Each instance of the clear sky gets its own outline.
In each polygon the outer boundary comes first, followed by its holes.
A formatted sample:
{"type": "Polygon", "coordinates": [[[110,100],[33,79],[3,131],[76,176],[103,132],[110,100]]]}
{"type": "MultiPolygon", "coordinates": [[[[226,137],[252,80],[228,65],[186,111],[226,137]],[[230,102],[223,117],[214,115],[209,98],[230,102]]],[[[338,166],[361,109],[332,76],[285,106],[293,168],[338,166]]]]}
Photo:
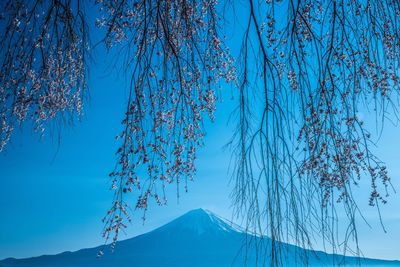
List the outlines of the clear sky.
{"type": "MultiPolygon", "coordinates": [[[[0,258],[11,257],[24,257],[43,254],[49,254],[102,244],[101,232],[103,225],[101,221],[111,203],[113,193],[109,191],[108,173],[113,170],[117,145],[114,138],[121,128],[121,120],[124,113],[126,98],[124,79],[114,74],[109,75],[106,70],[108,59],[98,61],[91,67],[90,86],[90,98],[85,109],[85,114],[81,122],[76,122],[75,126],[63,128],[60,139],[58,135],[47,133],[42,140],[26,126],[16,130],[11,142],[5,152],[0,155],[1,182],[0,191],[0,258]]],[[[229,153],[222,153],[222,147],[229,140],[231,132],[226,130],[229,112],[217,112],[217,123],[207,125],[206,149],[201,150],[196,181],[190,184],[188,194],[182,194],[178,202],[174,192],[169,193],[169,207],[155,207],[149,211],[145,226],[140,219],[141,214],[137,214],[134,222],[128,230],[128,237],[144,232],[161,225],[193,208],[203,207],[229,217],[228,185],[229,179],[227,172],[229,153]]],[[[219,103],[221,110],[230,109],[235,102],[219,103]]],[[[132,198],[132,204],[137,200],[132,198]]]]}
{"type": "MultiPolygon", "coordinates": [[[[17,130],[15,135],[7,150],[0,155],[1,182],[0,191],[0,258],[12,257],[23,257],[60,252],[98,245],[103,241],[100,236],[102,225],[101,218],[105,213],[111,200],[107,175],[114,165],[114,154],[116,147],[113,138],[120,128],[121,110],[124,106],[124,92],[115,88],[116,84],[122,84],[117,77],[104,77],[103,71],[94,69],[91,76],[92,86],[91,97],[83,120],[72,127],[63,129],[59,145],[57,136],[46,135],[42,141],[28,129],[17,130]]],[[[198,174],[194,183],[190,183],[189,194],[182,194],[178,205],[174,193],[170,194],[168,207],[154,207],[148,214],[146,224],[142,225],[138,214],[134,223],[129,227],[127,237],[142,233],[165,223],[188,210],[200,207],[207,208],[223,216],[229,217],[231,212],[229,198],[230,189],[228,169],[230,153],[221,149],[232,135],[231,128],[227,126],[228,116],[237,102],[229,98],[229,88],[224,101],[219,106],[215,123],[207,125],[207,134],[205,146],[200,152],[198,164],[198,174]]],[[[373,229],[360,223],[360,234],[361,246],[366,256],[384,258],[398,258],[398,241],[400,237],[400,194],[392,195],[382,212],[388,233],[384,234],[379,226],[375,210],[368,207],[368,185],[358,191],[363,197],[361,206],[373,229]]],[[[400,188],[400,176],[399,159],[400,143],[399,139],[400,129],[388,124],[376,150],[388,164],[394,186],[400,188]]]]}
{"type": "MultiPolygon", "coordinates": [[[[124,78],[116,75],[114,70],[106,71],[109,58],[100,49],[95,56],[97,61],[90,66],[90,98],[86,105],[84,118],[71,127],[64,127],[60,140],[57,135],[46,134],[42,140],[27,127],[17,129],[6,151],[0,154],[0,259],[8,257],[24,257],[57,253],[64,251],[96,246],[102,244],[101,232],[103,225],[101,220],[111,202],[112,194],[109,190],[108,174],[114,167],[114,153],[117,147],[114,138],[121,128],[120,122],[125,108],[126,95],[124,78]]],[[[230,153],[222,149],[232,135],[232,127],[227,125],[229,115],[237,104],[235,99],[231,100],[231,88],[222,88],[224,101],[219,103],[215,124],[206,123],[207,135],[205,141],[205,147],[201,150],[198,161],[198,173],[194,183],[189,184],[189,194],[182,194],[178,204],[174,193],[170,194],[168,207],[154,207],[149,212],[144,226],[138,213],[124,238],[128,238],[160,226],[189,210],[201,207],[209,209],[227,218],[231,215],[229,196],[230,190],[228,169],[230,153]]],[[[400,128],[388,123],[376,149],[379,156],[387,163],[393,183],[399,194],[392,194],[387,205],[382,208],[382,215],[388,234],[382,232],[376,211],[368,206],[369,184],[357,191],[361,202],[360,206],[372,228],[360,223],[360,244],[365,256],[392,259],[400,259],[398,252],[398,240],[400,240],[400,128]]]]}

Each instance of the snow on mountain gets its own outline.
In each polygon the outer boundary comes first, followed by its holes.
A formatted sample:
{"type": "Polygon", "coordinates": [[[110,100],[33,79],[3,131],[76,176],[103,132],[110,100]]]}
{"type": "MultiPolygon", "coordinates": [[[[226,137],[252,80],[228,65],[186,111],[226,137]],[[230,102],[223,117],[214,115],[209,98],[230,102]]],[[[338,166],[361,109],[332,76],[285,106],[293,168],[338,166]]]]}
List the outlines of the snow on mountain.
{"type": "Polygon", "coordinates": [[[155,230],[156,231],[191,231],[196,233],[200,235],[206,233],[212,233],[216,234],[221,232],[233,232],[244,233],[238,226],[232,223],[227,220],[222,218],[207,210],[201,209],[197,209],[190,211],[177,219],[155,230]]]}

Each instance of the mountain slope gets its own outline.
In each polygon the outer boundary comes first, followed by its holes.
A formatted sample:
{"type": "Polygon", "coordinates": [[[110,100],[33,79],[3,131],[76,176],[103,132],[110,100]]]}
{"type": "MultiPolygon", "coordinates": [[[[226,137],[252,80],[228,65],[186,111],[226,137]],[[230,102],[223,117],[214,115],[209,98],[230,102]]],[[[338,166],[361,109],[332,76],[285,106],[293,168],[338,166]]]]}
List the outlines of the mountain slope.
{"type": "MultiPolygon", "coordinates": [[[[126,267],[130,266],[145,267],[155,266],[159,267],[204,266],[214,267],[243,266],[244,253],[247,253],[247,266],[255,266],[255,249],[251,247],[247,250],[241,249],[244,240],[250,236],[210,212],[199,209],[191,211],[167,224],[148,233],[126,240],[119,242],[114,253],[106,253],[102,258],[96,258],[96,254],[103,247],[84,249],[74,252],[65,252],[60,254],[21,259],[15,259],[11,258],[0,261],[0,266],[7,267],[102,267],[108,266],[117,267],[126,267]]],[[[332,261],[338,262],[344,257],[326,254],[322,252],[313,253],[291,245],[281,244],[287,252],[287,260],[284,266],[302,266],[294,262],[300,260],[294,256],[308,253],[310,266],[329,266],[332,261]]],[[[362,259],[362,266],[400,266],[400,262],[368,259],[362,259]]],[[[257,244],[266,247],[270,244],[270,240],[257,238],[257,244]]],[[[354,258],[346,257],[346,262],[352,264],[358,261],[354,258]]]]}

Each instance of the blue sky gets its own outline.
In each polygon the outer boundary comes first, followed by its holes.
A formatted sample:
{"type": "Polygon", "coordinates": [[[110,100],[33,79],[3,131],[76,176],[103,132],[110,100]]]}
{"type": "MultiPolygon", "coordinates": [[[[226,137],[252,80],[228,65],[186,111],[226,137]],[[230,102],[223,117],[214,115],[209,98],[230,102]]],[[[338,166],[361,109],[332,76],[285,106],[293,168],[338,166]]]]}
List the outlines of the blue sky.
{"type": "MultiPolygon", "coordinates": [[[[108,174],[114,167],[114,153],[117,147],[114,138],[121,128],[120,122],[125,108],[126,95],[124,78],[106,70],[110,57],[99,50],[95,54],[96,61],[90,68],[90,98],[86,105],[84,118],[71,127],[63,127],[60,140],[56,134],[47,133],[42,140],[27,127],[17,129],[6,151],[0,154],[1,183],[0,190],[0,259],[7,257],[25,257],[90,247],[102,244],[101,232],[103,225],[101,220],[111,202],[112,194],[109,190],[108,174]]],[[[126,238],[148,231],[165,223],[189,210],[201,207],[209,209],[227,218],[231,215],[229,195],[231,191],[228,169],[230,153],[222,149],[232,135],[232,125],[227,125],[229,116],[237,103],[235,99],[231,100],[231,88],[223,88],[222,93],[224,101],[219,103],[215,123],[206,123],[207,134],[204,147],[200,152],[198,163],[198,173],[194,183],[189,184],[189,194],[182,194],[178,202],[173,191],[169,195],[169,204],[165,207],[155,207],[149,211],[145,225],[140,220],[141,214],[137,214],[127,232],[126,238]]],[[[357,192],[361,207],[372,228],[360,222],[359,227],[360,244],[365,256],[392,259],[399,259],[398,250],[398,240],[400,240],[400,140],[400,128],[388,123],[376,149],[378,155],[387,163],[393,183],[399,194],[392,194],[388,204],[382,208],[382,215],[388,234],[382,232],[376,210],[368,206],[369,187],[367,182],[357,192]]],[[[374,123],[366,113],[367,123],[374,129],[374,123]]]]}
{"type": "MultiPolygon", "coordinates": [[[[11,257],[25,257],[44,254],[49,254],[99,245],[103,242],[100,234],[103,225],[101,219],[111,202],[111,196],[107,175],[114,165],[114,154],[117,144],[112,140],[120,128],[121,112],[125,102],[125,91],[116,89],[118,85],[123,86],[123,80],[115,76],[104,76],[103,68],[93,68],[91,79],[91,98],[87,105],[84,118],[74,126],[63,129],[60,141],[57,135],[47,135],[40,141],[37,135],[27,128],[17,130],[7,150],[0,155],[0,164],[2,185],[0,189],[0,206],[2,214],[0,224],[0,258],[11,257]]],[[[190,185],[188,194],[182,194],[178,204],[174,192],[170,192],[168,207],[154,207],[148,214],[145,226],[140,219],[141,214],[137,214],[133,224],[129,227],[126,238],[142,233],[161,225],[191,209],[201,207],[209,209],[225,217],[231,217],[229,194],[230,190],[228,169],[230,153],[221,149],[231,136],[233,128],[227,125],[229,115],[237,103],[230,99],[231,89],[224,88],[224,102],[219,103],[215,124],[208,123],[205,144],[199,155],[197,178],[190,185]]],[[[360,244],[365,256],[394,259],[398,257],[397,243],[400,238],[400,195],[392,195],[388,204],[381,210],[388,233],[384,234],[380,226],[376,211],[368,206],[369,187],[368,183],[357,191],[362,209],[372,228],[360,223],[360,244]]],[[[381,158],[387,162],[395,188],[400,188],[400,176],[399,159],[400,143],[398,139],[400,128],[388,124],[376,149],[381,158]]]]}
{"type": "MultiPolygon", "coordinates": [[[[3,219],[0,223],[0,258],[9,257],[22,257],[59,252],[102,244],[101,231],[103,225],[101,221],[111,203],[113,193],[109,191],[108,174],[113,168],[115,163],[114,154],[117,148],[114,138],[121,128],[121,120],[125,106],[126,94],[124,90],[124,79],[116,75],[104,76],[106,64],[99,63],[91,68],[91,86],[90,99],[85,109],[85,114],[81,122],[77,122],[71,127],[64,127],[60,136],[48,132],[42,140],[27,127],[16,130],[11,142],[5,152],[0,155],[0,166],[3,185],[0,188],[0,205],[3,219]]],[[[207,208],[229,217],[228,183],[229,179],[227,167],[230,153],[222,153],[222,147],[230,139],[230,131],[226,127],[230,108],[234,102],[228,103],[220,103],[222,112],[217,113],[217,123],[207,125],[206,148],[201,151],[198,167],[198,175],[195,182],[190,185],[188,194],[181,194],[179,204],[174,192],[170,192],[168,207],[156,207],[149,211],[145,226],[140,219],[141,214],[136,214],[135,222],[129,228],[127,237],[147,231],[168,221],[188,210],[199,207],[207,208]]]]}

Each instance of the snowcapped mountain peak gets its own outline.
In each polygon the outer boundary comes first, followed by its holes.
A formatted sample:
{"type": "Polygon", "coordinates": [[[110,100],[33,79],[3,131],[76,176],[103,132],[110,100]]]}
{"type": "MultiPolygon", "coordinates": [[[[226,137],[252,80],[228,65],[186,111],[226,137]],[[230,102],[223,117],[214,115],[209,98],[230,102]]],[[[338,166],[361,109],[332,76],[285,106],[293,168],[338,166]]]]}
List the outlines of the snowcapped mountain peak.
{"type": "Polygon", "coordinates": [[[173,231],[177,228],[182,229],[179,231],[191,231],[201,235],[202,234],[210,233],[237,232],[241,232],[237,226],[230,222],[216,215],[210,211],[201,208],[192,210],[179,217],[166,225],[156,230],[163,231],[173,231]]]}

